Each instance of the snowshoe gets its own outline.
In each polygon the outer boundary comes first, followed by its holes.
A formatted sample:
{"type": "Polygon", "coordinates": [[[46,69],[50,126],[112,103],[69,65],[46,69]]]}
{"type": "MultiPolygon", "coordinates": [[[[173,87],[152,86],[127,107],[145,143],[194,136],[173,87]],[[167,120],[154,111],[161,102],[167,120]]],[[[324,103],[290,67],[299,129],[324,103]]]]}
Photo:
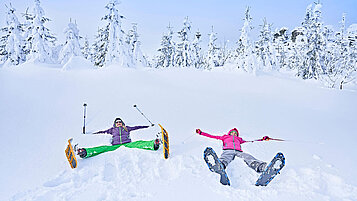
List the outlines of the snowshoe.
{"type": "Polygon", "coordinates": [[[163,145],[163,150],[164,158],[167,159],[168,159],[170,154],[169,149],[169,138],[168,133],[159,123],[158,125],[159,125],[161,129],[162,139],[161,137],[161,142],[163,145]]]}
{"type": "Polygon", "coordinates": [[[283,154],[281,153],[277,153],[270,163],[265,169],[259,178],[256,182],[255,186],[267,186],[271,181],[277,174],[280,174],[280,170],[285,166],[285,158],[283,154]]]}
{"type": "Polygon", "coordinates": [[[211,147],[207,147],[204,152],[204,159],[210,170],[211,171],[216,173],[220,175],[220,182],[224,185],[230,185],[230,182],[228,177],[226,173],[224,164],[220,161],[215,152],[211,147]]]}
{"type": "Polygon", "coordinates": [[[77,166],[77,159],[76,159],[72,144],[71,144],[73,140],[72,138],[68,140],[68,144],[66,150],[65,148],[65,153],[69,163],[72,169],[76,168],[77,166]]]}

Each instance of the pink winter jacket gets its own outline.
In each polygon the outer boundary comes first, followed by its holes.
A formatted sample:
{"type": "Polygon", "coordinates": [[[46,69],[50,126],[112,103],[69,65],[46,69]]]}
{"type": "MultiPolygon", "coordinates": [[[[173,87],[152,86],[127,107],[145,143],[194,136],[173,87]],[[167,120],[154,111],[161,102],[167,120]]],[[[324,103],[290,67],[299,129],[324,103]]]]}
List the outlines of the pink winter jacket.
{"type": "Polygon", "coordinates": [[[236,128],[229,130],[228,134],[221,136],[217,136],[211,135],[207,133],[203,132],[201,132],[201,135],[211,138],[218,139],[218,140],[222,140],[223,144],[223,150],[230,149],[235,150],[242,151],[241,146],[241,144],[245,143],[246,141],[239,137],[239,133],[237,129],[236,128]],[[236,130],[238,134],[238,136],[229,135],[229,134],[232,130],[236,130]]]}

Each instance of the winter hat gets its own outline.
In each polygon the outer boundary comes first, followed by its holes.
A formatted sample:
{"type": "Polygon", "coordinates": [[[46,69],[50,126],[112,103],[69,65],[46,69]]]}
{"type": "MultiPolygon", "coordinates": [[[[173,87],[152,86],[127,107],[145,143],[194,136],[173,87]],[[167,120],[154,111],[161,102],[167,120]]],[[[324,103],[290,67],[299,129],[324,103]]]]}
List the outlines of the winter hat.
{"type": "Polygon", "coordinates": [[[231,129],[228,133],[229,136],[232,131],[236,131],[239,137],[239,132],[237,128],[232,128],[234,129],[231,129]]]}

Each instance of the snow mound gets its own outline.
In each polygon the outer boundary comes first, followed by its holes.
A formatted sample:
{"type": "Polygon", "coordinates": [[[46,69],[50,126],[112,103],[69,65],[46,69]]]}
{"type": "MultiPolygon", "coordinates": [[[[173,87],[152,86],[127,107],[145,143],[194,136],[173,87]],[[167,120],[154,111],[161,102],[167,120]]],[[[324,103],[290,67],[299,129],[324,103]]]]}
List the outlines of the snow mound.
{"type": "Polygon", "coordinates": [[[68,61],[68,62],[64,64],[62,69],[65,70],[82,70],[91,69],[95,69],[98,68],[94,66],[91,62],[84,58],[80,56],[72,56],[68,61]]]}
{"type": "Polygon", "coordinates": [[[314,170],[306,167],[298,168],[286,167],[282,170],[282,174],[277,176],[268,187],[257,187],[253,185],[259,176],[241,161],[237,160],[231,164],[227,171],[232,183],[231,187],[224,186],[219,183],[219,176],[210,172],[200,157],[186,154],[175,155],[168,160],[163,159],[161,150],[156,152],[125,148],[121,148],[116,151],[100,155],[96,157],[83,160],[79,158],[79,168],[72,170],[68,168],[44,183],[39,187],[24,193],[20,193],[14,196],[12,200],[71,200],[75,201],[86,200],[168,200],[194,200],[198,199],[207,200],[234,200],[238,197],[243,200],[351,200],[355,200],[357,196],[357,188],[347,184],[338,176],[319,169],[314,170]]]}
{"type": "MultiPolygon", "coordinates": [[[[280,201],[291,200],[313,201],[318,200],[357,200],[356,165],[355,157],[357,136],[353,134],[357,127],[353,120],[357,111],[356,105],[357,95],[355,91],[341,91],[322,88],[315,83],[271,75],[267,73],[255,75],[218,68],[211,72],[188,69],[161,69],[141,70],[118,68],[61,72],[61,69],[28,65],[33,68],[8,69],[0,68],[1,115],[0,124],[2,135],[0,152],[5,163],[1,163],[0,200],[74,200],[170,200],[174,201],[191,200],[234,200],[238,198],[245,201],[268,200],[280,201]],[[83,102],[88,103],[86,124],[88,133],[111,127],[114,119],[119,116],[130,126],[149,124],[132,106],[136,103],[149,119],[164,126],[170,136],[170,158],[165,160],[161,149],[156,151],[122,148],[87,159],[78,159],[79,167],[71,170],[64,153],[68,139],[72,138],[82,147],[90,147],[108,144],[110,135],[81,135],[83,123],[83,102]],[[224,186],[219,183],[219,175],[210,172],[203,159],[203,152],[206,147],[212,147],[219,156],[222,152],[221,142],[194,134],[197,128],[214,135],[222,135],[234,127],[238,128],[242,139],[252,140],[267,136],[288,140],[284,142],[269,141],[242,144],[242,150],[267,163],[279,152],[283,152],[287,162],[279,175],[266,187],[258,187],[254,185],[259,175],[238,158],[228,165],[227,172],[232,186],[224,186]]],[[[151,140],[160,129],[156,126],[131,132],[132,140],[151,140]]]]}

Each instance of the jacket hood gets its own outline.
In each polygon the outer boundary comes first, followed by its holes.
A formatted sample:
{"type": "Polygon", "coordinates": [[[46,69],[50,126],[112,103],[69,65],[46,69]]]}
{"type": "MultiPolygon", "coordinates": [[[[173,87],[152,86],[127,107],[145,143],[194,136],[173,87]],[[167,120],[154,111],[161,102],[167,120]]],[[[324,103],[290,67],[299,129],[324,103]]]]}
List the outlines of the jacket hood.
{"type": "Polygon", "coordinates": [[[229,136],[232,131],[236,131],[239,137],[239,132],[237,128],[232,128],[234,129],[231,129],[228,133],[229,136]]]}

